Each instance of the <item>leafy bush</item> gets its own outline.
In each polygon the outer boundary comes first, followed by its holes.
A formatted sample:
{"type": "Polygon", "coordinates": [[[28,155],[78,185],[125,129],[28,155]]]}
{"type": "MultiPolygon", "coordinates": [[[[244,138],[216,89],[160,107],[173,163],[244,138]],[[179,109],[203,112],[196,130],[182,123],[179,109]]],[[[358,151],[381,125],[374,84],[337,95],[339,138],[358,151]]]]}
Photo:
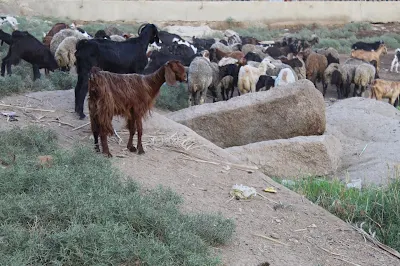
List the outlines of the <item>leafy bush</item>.
{"type": "Polygon", "coordinates": [[[221,263],[220,258],[215,257],[209,246],[224,244],[230,240],[234,231],[234,222],[217,214],[183,214],[180,210],[180,206],[183,202],[179,195],[168,189],[160,187],[143,192],[134,181],[122,178],[121,174],[113,167],[110,160],[93,152],[92,147],[78,146],[70,150],[62,150],[57,147],[55,134],[51,131],[44,131],[36,127],[23,128],[0,133],[1,158],[10,158],[9,153],[16,154],[16,160],[11,166],[0,170],[0,265],[133,265],[137,262],[147,265],[217,265],[221,263]],[[37,168],[37,155],[50,155],[54,158],[51,167],[37,168]]]}
{"type": "Polygon", "coordinates": [[[161,87],[160,89],[160,93],[156,100],[155,106],[160,108],[162,109],[166,109],[172,111],[176,111],[188,107],[188,93],[187,86],[185,83],[181,83],[176,87],[167,85],[165,82],[161,87]]]}

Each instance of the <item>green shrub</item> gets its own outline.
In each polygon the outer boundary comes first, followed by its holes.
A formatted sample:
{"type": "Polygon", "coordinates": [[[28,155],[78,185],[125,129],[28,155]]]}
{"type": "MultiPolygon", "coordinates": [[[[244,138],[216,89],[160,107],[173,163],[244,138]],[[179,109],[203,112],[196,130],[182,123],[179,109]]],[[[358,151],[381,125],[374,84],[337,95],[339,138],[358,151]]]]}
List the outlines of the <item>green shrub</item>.
{"type": "Polygon", "coordinates": [[[160,108],[162,109],[166,109],[172,111],[176,111],[188,107],[188,94],[187,85],[184,83],[179,83],[178,87],[172,86],[170,86],[165,83],[161,86],[160,91],[160,93],[156,100],[155,106],[160,108]]]}
{"type": "Polygon", "coordinates": [[[94,153],[93,148],[80,145],[70,150],[62,150],[58,148],[56,135],[51,131],[44,131],[36,127],[29,127],[25,129],[16,129],[0,133],[0,157],[11,162],[10,152],[16,155],[16,160],[11,166],[0,170],[0,265],[134,265],[136,261],[146,265],[218,265],[222,262],[211,249],[210,245],[226,244],[231,238],[235,228],[232,220],[224,219],[220,214],[184,214],[179,210],[183,201],[181,197],[169,189],[160,186],[155,189],[143,191],[133,180],[124,178],[112,165],[111,160],[94,153]],[[51,167],[37,168],[37,155],[50,155],[54,158],[51,167]]]}
{"type": "Polygon", "coordinates": [[[58,70],[49,74],[49,79],[51,82],[55,90],[68,90],[74,88],[77,82],[77,75],[71,71],[69,72],[71,73],[59,71],[58,70]]]}
{"type": "MultiPolygon", "coordinates": [[[[385,244],[399,251],[400,251],[400,180],[396,179],[386,187],[380,187],[372,185],[368,185],[360,191],[356,189],[347,189],[343,183],[338,180],[329,180],[324,178],[309,177],[298,179],[293,185],[284,184],[289,188],[305,196],[310,200],[342,219],[354,223],[366,222],[366,227],[376,232],[376,237],[385,244]]],[[[281,182],[278,178],[276,181],[281,182]]]]}

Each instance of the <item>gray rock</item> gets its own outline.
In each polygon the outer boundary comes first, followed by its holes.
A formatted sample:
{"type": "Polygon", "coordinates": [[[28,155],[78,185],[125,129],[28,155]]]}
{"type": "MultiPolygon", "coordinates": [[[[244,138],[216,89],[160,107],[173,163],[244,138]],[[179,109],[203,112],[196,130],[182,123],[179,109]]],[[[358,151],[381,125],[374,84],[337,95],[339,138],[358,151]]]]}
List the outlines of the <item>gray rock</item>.
{"type": "Polygon", "coordinates": [[[325,103],[321,92],[308,80],[299,80],[299,81],[277,88],[273,88],[267,91],[246,94],[239,97],[235,97],[227,101],[213,103],[209,103],[198,106],[194,106],[168,114],[167,117],[190,128],[200,135],[217,145],[224,148],[228,147],[245,145],[251,143],[269,140],[290,138],[299,136],[322,135],[325,131],[326,122],[325,111],[325,103]]]}
{"type": "Polygon", "coordinates": [[[295,177],[303,175],[331,175],[335,173],[340,163],[340,157],[342,153],[342,149],[340,141],[334,136],[323,135],[321,136],[296,137],[294,138],[268,141],[259,142],[237,147],[232,147],[224,149],[247,163],[251,163],[259,167],[262,172],[267,175],[281,178],[288,177],[295,177]]]}
{"type": "Polygon", "coordinates": [[[388,178],[395,176],[395,169],[400,161],[400,112],[387,102],[359,97],[354,97],[339,101],[327,108],[327,125],[326,134],[334,135],[340,140],[343,146],[342,163],[339,169],[340,176],[344,179],[360,179],[365,183],[375,183],[377,184],[386,183],[388,178]]]}

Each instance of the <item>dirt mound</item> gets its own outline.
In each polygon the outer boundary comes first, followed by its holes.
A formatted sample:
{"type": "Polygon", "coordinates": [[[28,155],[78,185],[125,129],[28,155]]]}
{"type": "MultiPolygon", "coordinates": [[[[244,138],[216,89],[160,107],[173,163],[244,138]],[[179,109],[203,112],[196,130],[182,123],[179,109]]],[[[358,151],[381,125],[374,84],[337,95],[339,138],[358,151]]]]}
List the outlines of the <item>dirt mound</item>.
{"type": "MultiPolygon", "coordinates": [[[[146,187],[154,187],[160,184],[170,187],[185,198],[184,209],[197,212],[220,212],[225,216],[234,219],[237,226],[236,234],[231,244],[214,250],[222,255],[225,265],[257,265],[268,261],[272,265],[328,265],[333,266],[345,265],[347,260],[360,265],[396,265],[399,261],[373,247],[341,220],[295,193],[281,186],[259,172],[249,173],[243,168],[229,163],[244,164],[232,156],[184,126],[155,113],[145,123],[144,136],[144,146],[146,153],[141,156],[124,151],[127,138],[127,130],[121,130],[124,121],[114,120],[115,128],[123,140],[120,144],[113,138],[109,138],[111,151],[115,156],[113,163],[129,177],[135,179],[146,187]],[[254,187],[262,196],[249,201],[230,200],[229,192],[233,184],[242,184],[254,187]],[[275,186],[277,194],[268,194],[261,191],[268,186],[275,186]],[[268,240],[254,234],[269,237],[284,244],[268,240]],[[182,153],[187,151],[189,156],[182,153]]],[[[7,122],[5,117],[0,120],[0,129],[33,124],[53,129],[60,134],[60,143],[67,147],[73,143],[92,143],[90,129],[87,125],[74,130],[78,126],[86,125],[87,121],[79,121],[73,112],[74,91],[61,91],[33,93],[26,96],[9,97],[2,99],[5,104],[9,104],[56,111],[52,112],[25,110],[0,107],[1,110],[15,111],[19,116],[18,121],[7,122]]]]}

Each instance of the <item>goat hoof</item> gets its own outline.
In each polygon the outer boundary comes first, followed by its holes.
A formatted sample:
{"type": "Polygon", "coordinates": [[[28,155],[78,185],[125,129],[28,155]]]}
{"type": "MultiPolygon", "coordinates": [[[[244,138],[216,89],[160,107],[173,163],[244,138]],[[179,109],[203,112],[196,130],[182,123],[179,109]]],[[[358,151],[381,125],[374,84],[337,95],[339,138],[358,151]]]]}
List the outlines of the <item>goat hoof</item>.
{"type": "Polygon", "coordinates": [[[105,153],[103,153],[104,156],[110,158],[112,158],[113,157],[111,153],[109,152],[105,153]]]}
{"type": "Polygon", "coordinates": [[[129,147],[128,146],[128,150],[131,152],[135,152],[138,150],[133,146],[129,147]]]}
{"type": "Polygon", "coordinates": [[[138,153],[140,155],[144,154],[146,152],[143,150],[139,150],[138,153]]]}
{"type": "Polygon", "coordinates": [[[100,152],[100,148],[99,147],[95,147],[95,151],[98,152],[100,152]]]}
{"type": "Polygon", "coordinates": [[[87,117],[86,116],[86,115],[82,113],[83,114],[79,114],[79,119],[82,120],[87,117]]]}

